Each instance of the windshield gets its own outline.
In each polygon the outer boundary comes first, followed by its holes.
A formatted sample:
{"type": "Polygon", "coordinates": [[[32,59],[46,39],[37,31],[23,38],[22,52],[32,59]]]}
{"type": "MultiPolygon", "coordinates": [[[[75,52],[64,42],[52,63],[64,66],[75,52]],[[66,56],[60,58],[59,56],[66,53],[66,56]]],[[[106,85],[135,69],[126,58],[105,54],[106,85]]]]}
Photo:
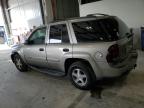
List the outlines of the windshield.
{"type": "Polygon", "coordinates": [[[116,17],[111,17],[109,18],[102,19],[96,20],[92,20],[77,22],[72,23],[73,28],[78,42],[87,42],[104,41],[114,41],[118,40],[122,38],[127,34],[125,33],[129,33],[129,30],[125,23],[116,17]]]}

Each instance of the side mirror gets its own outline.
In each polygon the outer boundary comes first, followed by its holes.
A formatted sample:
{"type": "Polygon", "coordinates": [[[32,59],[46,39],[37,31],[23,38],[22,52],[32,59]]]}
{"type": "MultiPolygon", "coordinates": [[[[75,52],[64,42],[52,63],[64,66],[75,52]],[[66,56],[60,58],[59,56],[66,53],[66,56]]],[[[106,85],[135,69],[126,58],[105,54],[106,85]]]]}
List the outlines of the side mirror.
{"type": "Polygon", "coordinates": [[[25,40],[24,44],[27,45],[29,44],[29,41],[27,40],[25,40]]]}

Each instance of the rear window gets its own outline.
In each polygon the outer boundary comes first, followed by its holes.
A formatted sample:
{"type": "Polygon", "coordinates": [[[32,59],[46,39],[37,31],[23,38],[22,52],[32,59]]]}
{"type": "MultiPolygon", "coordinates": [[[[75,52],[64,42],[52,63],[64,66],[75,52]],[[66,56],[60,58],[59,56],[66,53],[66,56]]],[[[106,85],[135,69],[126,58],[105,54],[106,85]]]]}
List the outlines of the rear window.
{"type": "Polygon", "coordinates": [[[116,18],[108,18],[96,20],[91,20],[87,21],[77,22],[72,23],[72,24],[75,34],[76,37],[78,42],[89,42],[104,41],[106,42],[111,41],[115,41],[120,39],[124,37],[129,31],[129,30],[125,23],[119,19],[115,17],[116,18]]]}

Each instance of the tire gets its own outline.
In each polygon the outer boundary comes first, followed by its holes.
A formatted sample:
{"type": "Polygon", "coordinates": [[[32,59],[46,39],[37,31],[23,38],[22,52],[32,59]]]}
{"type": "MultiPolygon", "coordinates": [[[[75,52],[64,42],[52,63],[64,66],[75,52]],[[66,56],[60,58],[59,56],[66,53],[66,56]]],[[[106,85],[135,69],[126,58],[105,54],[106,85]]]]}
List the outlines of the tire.
{"type": "Polygon", "coordinates": [[[77,88],[83,90],[90,90],[93,86],[96,79],[96,78],[91,77],[96,75],[94,73],[92,70],[89,66],[82,62],[76,62],[74,63],[70,66],[68,71],[69,75],[69,77],[73,85],[77,88]]]}
{"type": "Polygon", "coordinates": [[[28,67],[17,53],[15,56],[14,54],[14,63],[16,67],[20,72],[24,72],[28,71],[28,67]]]}

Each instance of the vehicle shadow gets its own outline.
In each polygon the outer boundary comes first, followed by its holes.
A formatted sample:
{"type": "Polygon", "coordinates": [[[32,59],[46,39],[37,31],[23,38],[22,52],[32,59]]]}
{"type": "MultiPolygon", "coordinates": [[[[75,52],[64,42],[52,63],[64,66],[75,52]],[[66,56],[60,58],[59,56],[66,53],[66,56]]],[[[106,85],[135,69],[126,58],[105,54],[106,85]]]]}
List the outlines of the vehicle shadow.
{"type": "Polygon", "coordinates": [[[95,86],[92,87],[90,91],[90,96],[97,99],[102,99],[102,95],[104,90],[109,89],[115,87],[113,86],[120,88],[125,85],[126,80],[129,73],[128,71],[127,73],[126,73],[123,75],[119,77],[115,78],[105,78],[101,80],[96,82],[95,86]]]}

